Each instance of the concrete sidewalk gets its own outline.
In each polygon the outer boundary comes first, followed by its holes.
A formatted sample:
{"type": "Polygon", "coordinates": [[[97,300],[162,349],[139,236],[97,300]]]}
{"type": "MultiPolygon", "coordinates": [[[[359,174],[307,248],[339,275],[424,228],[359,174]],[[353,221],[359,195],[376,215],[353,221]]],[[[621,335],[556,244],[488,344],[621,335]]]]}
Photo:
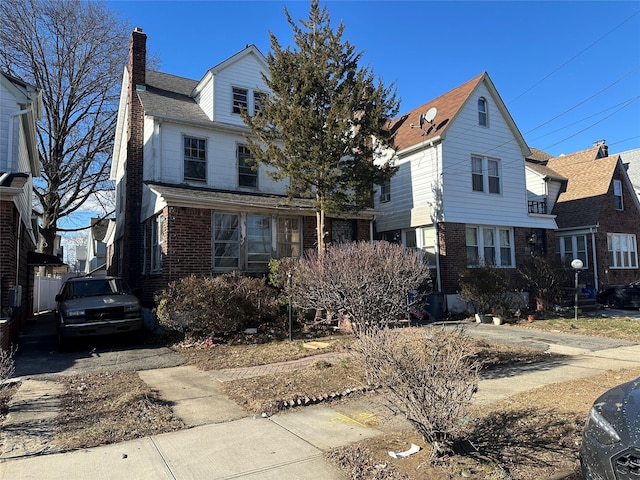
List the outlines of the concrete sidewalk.
{"type": "MultiPolygon", "coordinates": [[[[141,378],[159,393],[161,397],[174,403],[174,411],[192,428],[122,443],[72,452],[30,456],[19,454],[0,462],[0,479],[64,479],[75,478],[110,479],[227,479],[236,478],[259,479],[344,479],[343,475],[322,458],[323,451],[382,434],[385,424],[372,427],[365,421],[357,420],[375,415],[374,404],[367,413],[366,400],[358,401],[358,413],[347,404],[318,405],[266,418],[246,413],[222,393],[219,382],[229,379],[276,372],[300,367],[299,362],[287,362],[276,365],[230,371],[204,372],[189,366],[182,366],[140,371],[141,378]]],[[[468,332],[471,336],[520,345],[534,345],[541,350],[566,355],[553,357],[549,362],[491,372],[480,383],[476,401],[482,403],[492,402],[520,392],[546,385],[594,375],[602,371],[640,366],[640,346],[632,343],[541,332],[513,327],[485,325],[470,326],[468,332]]],[[[321,356],[304,361],[317,362],[321,356]]]]}

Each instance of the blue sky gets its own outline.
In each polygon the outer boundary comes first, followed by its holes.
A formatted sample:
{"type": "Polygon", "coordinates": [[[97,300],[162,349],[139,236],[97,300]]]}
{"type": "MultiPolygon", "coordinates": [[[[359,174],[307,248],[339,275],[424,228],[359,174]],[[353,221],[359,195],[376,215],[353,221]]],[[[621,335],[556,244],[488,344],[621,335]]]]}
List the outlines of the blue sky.
{"type": "MultiPolygon", "coordinates": [[[[334,29],[342,21],[345,26],[344,38],[364,52],[363,60],[386,84],[395,83],[403,112],[411,110],[487,70],[528,144],[554,155],[570,153],[591,147],[594,141],[605,139],[612,153],[640,147],[640,1],[591,1],[569,2],[545,1],[343,1],[320,2],[328,9],[334,29]]],[[[246,44],[254,44],[265,54],[270,50],[269,31],[273,32],[283,47],[293,44],[292,33],[284,14],[285,5],[294,20],[308,18],[309,1],[158,1],[116,1],[107,3],[148,35],[148,49],[160,59],[160,70],[194,79],[201,79],[208,69],[244,48],[246,44]]]]}
{"type": "MultiPolygon", "coordinates": [[[[394,83],[401,102],[401,113],[409,111],[487,71],[529,146],[541,149],[555,156],[590,148],[595,141],[605,139],[612,154],[640,147],[640,1],[503,1],[440,1],[338,0],[321,2],[328,10],[335,31],[341,21],[346,26],[343,37],[364,53],[363,60],[386,85],[394,83]]],[[[148,35],[147,46],[149,52],[160,59],[160,71],[195,79],[203,78],[207,70],[253,43],[266,55],[270,49],[269,32],[273,32],[282,46],[293,45],[292,32],[284,13],[285,6],[294,20],[308,18],[309,2],[300,0],[229,1],[115,0],[106,4],[148,35]]],[[[85,213],[68,220],[64,226],[78,227],[88,225],[91,214],[85,213]]]]}

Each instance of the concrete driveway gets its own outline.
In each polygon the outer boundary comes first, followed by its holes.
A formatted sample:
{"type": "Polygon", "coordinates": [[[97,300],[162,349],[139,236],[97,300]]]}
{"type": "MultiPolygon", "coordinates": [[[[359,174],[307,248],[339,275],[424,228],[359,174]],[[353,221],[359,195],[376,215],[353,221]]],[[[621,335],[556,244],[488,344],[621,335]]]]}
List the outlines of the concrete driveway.
{"type": "Polygon", "coordinates": [[[18,349],[15,358],[15,377],[44,378],[53,375],[68,375],[111,370],[119,370],[136,371],[178,366],[185,363],[184,358],[174,351],[166,347],[139,342],[133,339],[121,337],[88,338],[78,342],[66,351],[60,351],[57,347],[54,314],[46,313],[29,319],[19,339],[18,349]]]}

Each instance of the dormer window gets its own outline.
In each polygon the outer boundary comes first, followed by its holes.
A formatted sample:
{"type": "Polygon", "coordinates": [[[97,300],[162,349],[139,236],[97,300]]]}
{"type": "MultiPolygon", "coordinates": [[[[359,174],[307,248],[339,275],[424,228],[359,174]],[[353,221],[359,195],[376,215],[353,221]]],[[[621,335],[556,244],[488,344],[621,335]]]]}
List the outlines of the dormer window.
{"type": "Polygon", "coordinates": [[[488,107],[487,102],[485,98],[482,97],[478,99],[478,121],[480,126],[488,127],[488,107]]]}
{"type": "Polygon", "coordinates": [[[616,180],[614,178],[613,182],[614,192],[615,210],[623,210],[622,184],[620,180],[616,180]]]}
{"type": "Polygon", "coordinates": [[[247,111],[248,107],[248,90],[244,88],[236,87],[232,87],[233,103],[233,113],[239,114],[243,111],[247,111]]]}

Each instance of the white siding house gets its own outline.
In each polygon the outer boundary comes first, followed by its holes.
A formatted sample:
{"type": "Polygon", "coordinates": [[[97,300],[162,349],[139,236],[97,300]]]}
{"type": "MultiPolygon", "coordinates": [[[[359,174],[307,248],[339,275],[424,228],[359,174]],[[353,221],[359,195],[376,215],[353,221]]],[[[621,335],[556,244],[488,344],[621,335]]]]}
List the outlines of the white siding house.
{"type": "Polygon", "coordinates": [[[557,228],[551,210],[530,212],[529,201],[542,195],[542,185],[528,187],[534,177],[528,175],[524,159],[532,154],[486,72],[449,92],[397,118],[391,126],[396,136],[396,160],[399,170],[388,185],[378,186],[374,208],[382,213],[376,220],[376,229],[380,237],[422,250],[428,262],[434,269],[436,290],[453,296],[458,289],[457,278],[462,269],[483,263],[489,263],[515,271],[519,263],[535,250],[546,249],[546,235],[557,228]]]}
{"type": "MultiPolygon", "coordinates": [[[[288,199],[285,194],[286,183],[271,181],[264,166],[252,167],[245,137],[249,132],[242,118],[241,110],[254,116],[268,90],[261,74],[268,72],[266,59],[253,44],[208,70],[199,81],[146,69],[146,35],[136,28],[131,37],[129,63],[124,72],[111,172],[111,178],[116,181],[116,228],[109,236],[107,263],[110,272],[122,274],[135,287],[142,286],[147,298],[171,281],[190,274],[209,275],[231,271],[266,272],[269,259],[300,255],[304,249],[314,248],[316,218],[310,199],[288,199]]],[[[361,240],[371,238],[373,215],[372,211],[364,211],[339,219],[329,219],[327,234],[361,240]]]]}

